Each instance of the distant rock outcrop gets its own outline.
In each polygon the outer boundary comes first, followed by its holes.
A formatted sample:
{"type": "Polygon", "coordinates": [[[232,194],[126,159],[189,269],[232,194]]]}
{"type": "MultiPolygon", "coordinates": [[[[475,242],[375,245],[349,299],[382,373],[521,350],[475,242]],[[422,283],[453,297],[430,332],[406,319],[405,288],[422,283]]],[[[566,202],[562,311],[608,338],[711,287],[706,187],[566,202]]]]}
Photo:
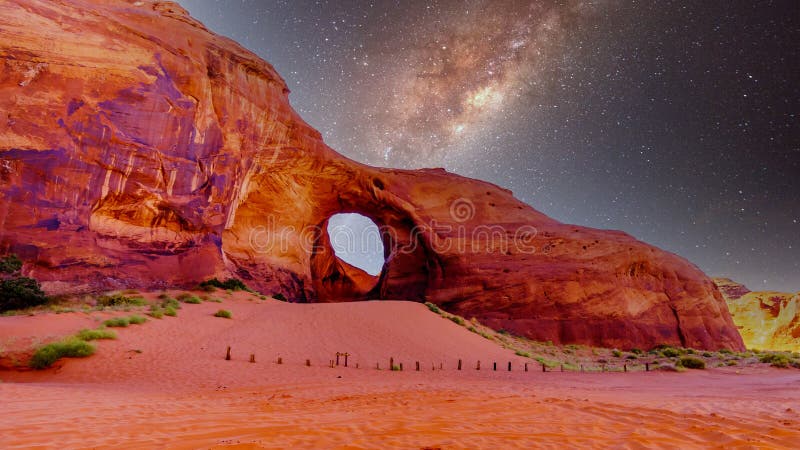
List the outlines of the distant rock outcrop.
{"type": "Polygon", "coordinates": [[[206,278],[232,275],[267,293],[281,292],[294,301],[335,301],[356,298],[429,300],[452,312],[535,339],[630,348],[668,344],[707,349],[744,347],[718,289],[698,268],[683,259],[620,233],[558,223],[514,198],[510,191],[438,170],[403,171],[368,167],[344,158],[324,144],[319,133],[304,122],[289,106],[287,85],[270,65],[229,39],[212,34],[177,5],[170,2],[108,0],[8,0],[0,3],[0,247],[29,261],[24,270],[52,290],[86,290],[125,287],[155,288],[191,284],[206,278]],[[334,259],[323,228],[333,213],[358,212],[372,219],[382,228],[386,262],[377,280],[334,259]]]}
{"type": "Polygon", "coordinates": [[[800,293],[795,294],[770,291],[752,292],[745,286],[727,278],[714,278],[715,283],[720,287],[734,320],[747,347],[755,349],[768,350],[796,351],[800,352],[800,293]]]}

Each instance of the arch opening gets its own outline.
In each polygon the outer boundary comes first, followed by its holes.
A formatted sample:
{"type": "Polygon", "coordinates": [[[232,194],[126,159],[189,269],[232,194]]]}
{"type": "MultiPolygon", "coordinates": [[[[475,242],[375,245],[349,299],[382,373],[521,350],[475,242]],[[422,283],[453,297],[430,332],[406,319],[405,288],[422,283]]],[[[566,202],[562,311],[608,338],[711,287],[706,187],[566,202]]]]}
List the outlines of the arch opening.
{"type": "Polygon", "coordinates": [[[379,277],[385,263],[384,247],[380,230],[373,220],[358,213],[338,213],[329,218],[325,232],[327,232],[335,257],[373,277],[379,277]]]}

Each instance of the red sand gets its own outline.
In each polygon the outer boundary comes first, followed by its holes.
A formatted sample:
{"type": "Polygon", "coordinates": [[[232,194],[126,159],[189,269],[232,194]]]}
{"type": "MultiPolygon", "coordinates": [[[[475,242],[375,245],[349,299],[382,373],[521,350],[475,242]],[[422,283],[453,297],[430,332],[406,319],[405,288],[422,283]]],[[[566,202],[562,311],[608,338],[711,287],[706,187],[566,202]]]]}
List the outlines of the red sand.
{"type": "MultiPolygon", "coordinates": [[[[184,305],[177,318],[167,317],[117,331],[119,340],[98,342],[98,353],[90,358],[62,360],[56,368],[39,372],[0,372],[0,448],[371,448],[392,446],[406,448],[525,448],[538,447],[697,448],[704,447],[793,448],[800,436],[800,371],[765,368],[748,370],[716,369],[705,371],[595,374],[522,372],[522,359],[417,304],[402,302],[372,302],[308,305],[246,300],[249,295],[239,294],[221,304],[184,305]],[[327,368],[337,351],[351,352],[350,367],[327,368]],[[403,373],[386,371],[390,355],[405,365],[403,373]],[[232,321],[211,316],[221,308],[233,311],[232,321]],[[227,345],[233,347],[233,361],[223,360],[227,345]],[[464,358],[464,371],[455,371],[458,358],[464,358]],[[473,370],[476,358],[484,363],[481,372],[473,370]],[[514,372],[505,371],[508,360],[514,362],[514,372]],[[256,353],[257,363],[248,363],[250,353],[256,353]],[[498,372],[491,371],[491,361],[498,361],[498,372]],[[422,372],[412,370],[419,359],[422,372]],[[312,367],[305,367],[305,358],[312,359],[312,367]],[[441,363],[446,370],[430,370],[441,363]]],[[[92,325],[108,315],[72,313],[0,318],[0,345],[13,346],[15,336],[64,335],[92,325]]]]}

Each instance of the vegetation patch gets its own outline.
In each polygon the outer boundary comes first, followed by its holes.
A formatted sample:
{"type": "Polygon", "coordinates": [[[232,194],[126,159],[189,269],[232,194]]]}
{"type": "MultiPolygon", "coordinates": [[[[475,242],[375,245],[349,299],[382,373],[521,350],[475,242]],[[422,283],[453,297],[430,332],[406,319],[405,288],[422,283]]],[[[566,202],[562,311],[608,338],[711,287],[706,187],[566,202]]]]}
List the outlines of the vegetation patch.
{"type": "Polygon", "coordinates": [[[232,315],[231,311],[227,310],[219,310],[213,315],[216,317],[231,319],[232,315]]]}
{"type": "Polygon", "coordinates": [[[26,277],[15,278],[0,280],[0,311],[7,311],[27,308],[42,305],[48,302],[48,298],[42,290],[38,282],[34,279],[26,277]]]}
{"type": "Polygon", "coordinates": [[[76,337],[71,337],[63,340],[42,346],[36,350],[29,363],[30,367],[36,369],[44,369],[50,367],[59,359],[65,357],[87,357],[91,355],[95,352],[95,347],[91,344],[83,340],[76,337]]]}
{"type": "Polygon", "coordinates": [[[105,339],[116,339],[117,337],[116,333],[112,330],[100,329],[83,329],[75,336],[79,339],[86,341],[105,339]]]}
{"type": "Polygon", "coordinates": [[[442,312],[440,308],[436,305],[430,302],[426,302],[425,305],[429,310],[437,314],[441,314],[442,312]]]}
{"type": "Polygon", "coordinates": [[[190,304],[199,304],[203,301],[198,297],[189,293],[182,293],[177,296],[178,301],[190,304]]]}
{"type": "MultiPolygon", "coordinates": [[[[224,281],[221,281],[216,278],[212,278],[212,279],[201,282],[199,286],[205,290],[209,288],[217,288],[227,290],[238,291],[242,290],[244,291],[253,292],[250,288],[245,285],[242,281],[234,278],[229,278],[224,281]]],[[[210,290],[213,291],[214,289],[210,290]]]]}
{"type": "Polygon", "coordinates": [[[281,293],[276,293],[272,295],[272,297],[273,299],[285,302],[288,302],[288,299],[281,293]]]}
{"type": "Polygon", "coordinates": [[[690,369],[705,369],[706,365],[705,361],[699,358],[691,356],[684,356],[677,362],[676,366],[683,367],[690,369]]]}
{"type": "Polygon", "coordinates": [[[148,303],[141,297],[131,297],[127,296],[122,293],[115,293],[117,294],[104,295],[97,298],[97,305],[104,307],[129,306],[143,306],[148,303]]]}
{"type": "Polygon", "coordinates": [[[118,317],[103,321],[103,325],[107,327],[125,327],[129,326],[130,322],[127,317],[118,317]]]}

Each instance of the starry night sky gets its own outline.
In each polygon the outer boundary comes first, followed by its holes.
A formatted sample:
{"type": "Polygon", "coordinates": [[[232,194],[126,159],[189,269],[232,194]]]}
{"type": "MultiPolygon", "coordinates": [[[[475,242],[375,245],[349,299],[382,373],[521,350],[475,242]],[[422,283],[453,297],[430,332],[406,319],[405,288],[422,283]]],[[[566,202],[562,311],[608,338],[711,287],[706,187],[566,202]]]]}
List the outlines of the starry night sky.
{"type": "Polygon", "coordinates": [[[290,85],[292,106],[338,151],[355,160],[374,165],[405,168],[436,167],[499,184],[535,208],[563,222],[623,231],[687,258],[709,274],[729,276],[757,290],[800,291],[800,2],[794,1],[478,1],[337,1],[179,0],[181,4],[213,31],[231,37],[273,64],[290,85]]]}

